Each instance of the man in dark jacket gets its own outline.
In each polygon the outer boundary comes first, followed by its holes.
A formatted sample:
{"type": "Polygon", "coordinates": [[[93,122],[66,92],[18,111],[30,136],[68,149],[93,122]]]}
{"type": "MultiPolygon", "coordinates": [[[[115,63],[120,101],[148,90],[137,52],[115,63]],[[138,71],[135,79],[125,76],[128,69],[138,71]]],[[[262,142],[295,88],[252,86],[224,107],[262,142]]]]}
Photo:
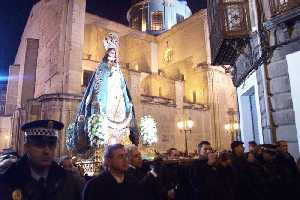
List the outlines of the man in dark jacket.
{"type": "Polygon", "coordinates": [[[300,190],[300,185],[299,180],[300,178],[296,163],[293,157],[288,151],[288,145],[287,141],[283,140],[281,140],[276,142],[278,154],[277,155],[277,163],[281,177],[281,191],[282,189],[281,196],[283,198],[289,197],[291,198],[298,194],[299,188],[300,190]]]}
{"type": "Polygon", "coordinates": [[[192,195],[191,199],[193,200],[200,199],[215,200],[214,195],[218,193],[210,191],[214,190],[217,186],[218,182],[217,181],[217,173],[216,168],[217,154],[214,152],[212,152],[212,148],[209,142],[207,141],[203,141],[198,144],[198,153],[199,159],[195,160],[192,166],[191,184],[192,188],[192,195]]]}
{"type": "Polygon", "coordinates": [[[174,190],[167,191],[167,190],[161,183],[161,181],[158,173],[156,172],[155,172],[154,165],[147,165],[142,159],[140,151],[139,152],[138,147],[134,146],[129,146],[127,149],[128,158],[129,162],[129,168],[127,172],[128,175],[134,179],[135,179],[138,184],[140,190],[142,195],[142,199],[145,200],[155,200],[170,199],[174,199],[175,194],[174,190]]]}
{"type": "Polygon", "coordinates": [[[125,173],[128,168],[128,161],[126,151],[122,144],[115,144],[107,147],[104,157],[105,171],[97,177],[90,180],[86,185],[83,192],[82,197],[83,200],[99,200],[97,199],[106,200],[140,200],[140,193],[137,182],[125,173]]]}
{"type": "Polygon", "coordinates": [[[31,122],[22,126],[22,130],[25,131],[25,155],[18,161],[11,166],[0,178],[0,199],[3,200],[19,199],[26,200],[63,200],[67,199],[74,200],[80,199],[81,185],[79,180],[70,173],[67,172],[56,164],[53,160],[58,136],[58,131],[63,128],[63,124],[59,122],[51,120],[40,120],[38,121],[31,122]]]}

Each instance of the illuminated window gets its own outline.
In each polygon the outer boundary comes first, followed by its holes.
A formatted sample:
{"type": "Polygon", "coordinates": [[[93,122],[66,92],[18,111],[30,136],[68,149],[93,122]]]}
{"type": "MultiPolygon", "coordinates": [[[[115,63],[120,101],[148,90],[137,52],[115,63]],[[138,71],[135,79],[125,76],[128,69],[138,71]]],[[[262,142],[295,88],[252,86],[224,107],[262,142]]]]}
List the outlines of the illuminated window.
{"type": "Polygon", "coordinates": [[[142,14],[142,30],[143,32],[147,31],[148,27],[148,8],[149,10],[148,4],[141,9],[142,11],[141,10],[142,14]]]}
{"type": "Polygon", "coordinates": [[[163,28],[163,15],[162,11],[154,11],[156,12],[152,12],[151,15],[152,22],[151,25],[151,30],[156,31],[162,30],[163,28]]]}
{"type": "Polygon", "coordinates": [[[193,103],[196,103],[197,101],[197,92],[195,91],[193,91],[193,103]]]}
{"type": "Polygon", "coordinates": [[[159,97],[160,97],[164,96],[162,94],[162,87],[159,87],[159,97]]]}
{"type": "Polygon", "coordinates": [[[139,18],[140,17],[136,16],[132,18],[131,26],[134,30],[135,29],[139,30],[140,26],[139,22],[139,18]]]}

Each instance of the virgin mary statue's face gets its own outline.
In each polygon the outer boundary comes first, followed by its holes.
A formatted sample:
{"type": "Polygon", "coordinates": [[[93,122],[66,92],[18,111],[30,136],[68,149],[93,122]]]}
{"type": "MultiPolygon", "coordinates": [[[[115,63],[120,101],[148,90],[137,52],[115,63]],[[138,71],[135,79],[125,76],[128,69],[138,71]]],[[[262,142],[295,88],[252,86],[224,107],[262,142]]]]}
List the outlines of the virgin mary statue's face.
{"type": "Polygon", "coordinates": [[[108,54],[108,61],[115,61],[116,59],[116,53],[115,49],[111,49],[108,54]]]}

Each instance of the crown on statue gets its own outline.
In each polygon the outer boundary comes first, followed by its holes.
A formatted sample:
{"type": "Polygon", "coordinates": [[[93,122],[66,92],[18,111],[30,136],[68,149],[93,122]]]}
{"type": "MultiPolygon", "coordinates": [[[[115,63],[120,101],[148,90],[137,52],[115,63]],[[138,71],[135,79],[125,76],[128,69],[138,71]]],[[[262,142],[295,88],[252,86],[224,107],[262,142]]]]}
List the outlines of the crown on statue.
{"type": "Polygon", "coordinates": [[[103,41],[105,50],[107,51],[109,49],[117,49],[119,46],[119,38],[117,34],[115,33],[109,33],[104,39],[103,41]]]}

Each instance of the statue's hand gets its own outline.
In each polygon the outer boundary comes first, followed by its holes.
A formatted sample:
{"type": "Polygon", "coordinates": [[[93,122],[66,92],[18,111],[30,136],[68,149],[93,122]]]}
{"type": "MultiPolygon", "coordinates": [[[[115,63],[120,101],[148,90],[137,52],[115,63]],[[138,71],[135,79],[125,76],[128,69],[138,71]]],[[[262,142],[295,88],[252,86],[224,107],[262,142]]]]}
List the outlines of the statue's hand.
{"type": "Polygon", "coordinates": [[[129,104],[128,104],[130,109],[133,108],[133,105],[130,101],[129,104]]]}

